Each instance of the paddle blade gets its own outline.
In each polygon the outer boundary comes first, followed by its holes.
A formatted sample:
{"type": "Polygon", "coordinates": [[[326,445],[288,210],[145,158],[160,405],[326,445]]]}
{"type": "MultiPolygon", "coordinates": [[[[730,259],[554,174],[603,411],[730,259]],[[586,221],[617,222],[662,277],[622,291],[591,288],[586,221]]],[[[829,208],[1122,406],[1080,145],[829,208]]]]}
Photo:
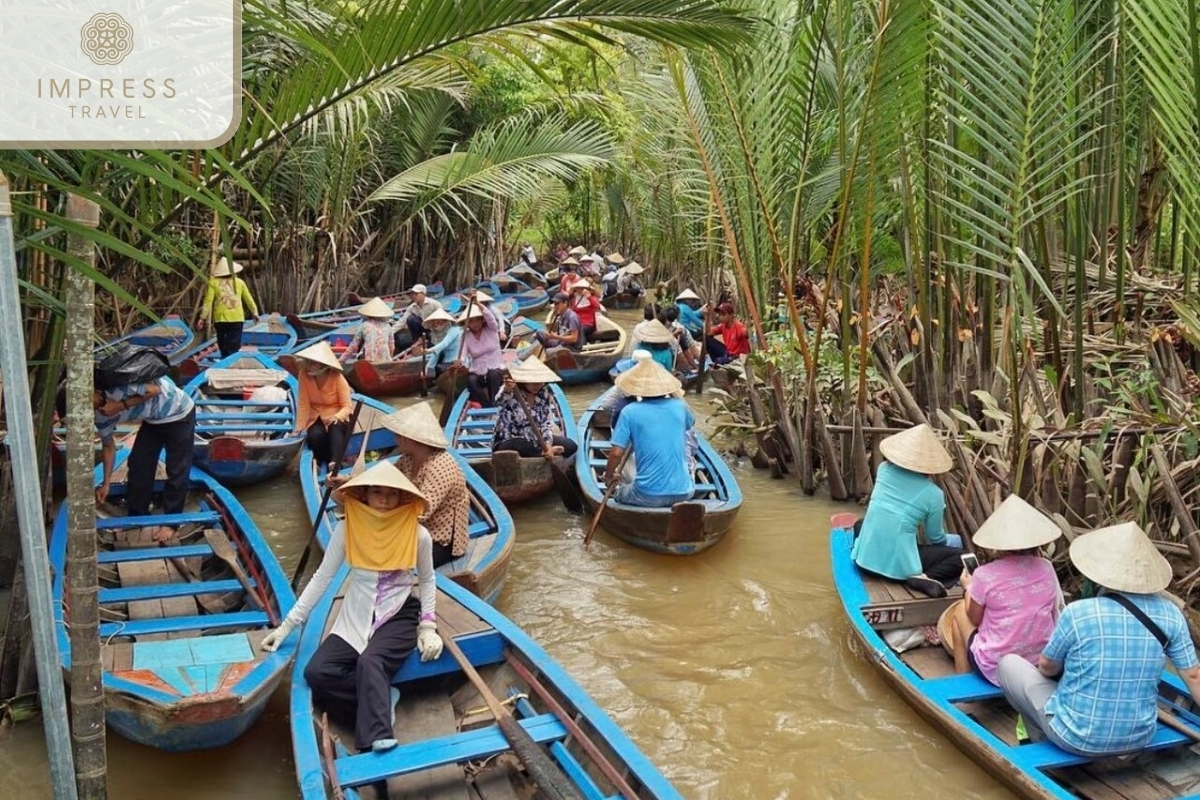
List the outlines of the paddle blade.
{"type": "Polygon", "coordinates": [[[559,495],[566,510],[573,514],[583,514],[585,506],[579,489],[558,463],[551,459],[549,463],[556,490],[559,495]]]}

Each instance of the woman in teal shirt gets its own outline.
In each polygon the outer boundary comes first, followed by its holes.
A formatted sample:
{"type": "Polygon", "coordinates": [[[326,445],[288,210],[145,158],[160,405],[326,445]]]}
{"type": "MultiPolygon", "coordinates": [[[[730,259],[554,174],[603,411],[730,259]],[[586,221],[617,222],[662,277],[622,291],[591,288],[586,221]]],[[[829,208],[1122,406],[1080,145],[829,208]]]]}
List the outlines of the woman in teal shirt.
{"type": "Polygon", "coordinates": [[[930,476],[952,470],[953,461],[929,426],[924,424],[882,440],[880,450],[888,461],[880,466],[865,517],[852,551],[852,557],[860,568],[883,577],[906,582],[910,587],[932,596],[944,596],[947,588],[961,573],[961,547],[948,545],[942,522],[946,504],[943,493],[930,476]],[[925,544],[917,544],[917,526],[923,527],[925,544]]]}

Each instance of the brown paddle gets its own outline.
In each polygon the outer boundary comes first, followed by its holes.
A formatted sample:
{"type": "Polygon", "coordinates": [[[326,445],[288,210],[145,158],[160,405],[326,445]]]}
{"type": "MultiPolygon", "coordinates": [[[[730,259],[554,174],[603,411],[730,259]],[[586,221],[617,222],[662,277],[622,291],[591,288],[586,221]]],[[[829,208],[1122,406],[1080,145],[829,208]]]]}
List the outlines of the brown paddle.
{"type": "Polygon", "coordinates": [[[589,547],[591,541],[599,524],[603,512],[614,491],[620,482],[619,477],[633,449],[628,447],[623,453],[614,471],[613,479],[606,488],[605,492],[596,510],[584,539],[585,548],[589,547]]]}
{"type": "Polygon", "coordinates": [[[216,556],[229,565],[235,576],[245,589],[251,600],[259,609],[265,612],[272,627],[278,626],[279,622],[278,616],[271,605],[259,591],[250,581],[241,565],[234,547],[232,543],[224,532],[211,528],[204,531],[206,541],[212,549],[216,556]]]}

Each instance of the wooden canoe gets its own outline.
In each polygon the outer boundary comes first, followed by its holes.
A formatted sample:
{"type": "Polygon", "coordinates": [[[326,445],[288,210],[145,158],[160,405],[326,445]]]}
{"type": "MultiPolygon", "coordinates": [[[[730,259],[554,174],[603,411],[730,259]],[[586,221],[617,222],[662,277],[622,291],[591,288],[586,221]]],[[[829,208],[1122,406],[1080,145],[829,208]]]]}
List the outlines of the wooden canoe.
{"type": "Polygon", "coordinates": [[[300,450],[304,440],[304,435],[294,435],[298,402],[298,385],[296,379],[270,358],[258,352],[239,352],[219,361],[195,377],[184,388],[196,404],[197,420],[193,463],[227,486],[246,486],[269,479],[283,472],[300,450]],[[252,400],[250,396],[254,389],[265,386],[279,386],[278,399],[252,400]]]}
{"type": "MultiPolygon", "coordinates": [[[[953,744],[1019,795],[1039,800],[1072,798],[1152,800],[1194,795],[1200,788],[1200,757],[1189,747],[1195,743],[1192,737],[1160,722],[1151,746],[1136,758],[1092,760],[1063,751],[1046,741],[1018,746],[1015,739],[1016,716],[998,688],[974,674],[954,675],[952,660],[941,646],[921,646],[898,653],[885,642],[884,631],[936,624],[939,615],[962,594],[958,587],[945,598],[934,599],[909,591],[904,584],[875,578],[860,571],[851,560],[852,528],[835,528],[830,535],[833,581],[854,634],[865,647],[866,658],[890,686],[926,720],[943,731],[953,744]]],[[[1169,708],[1177,720],[1200,736],[1200,723],[1181,679],[1165,670],[1160,685],[1160,704],[1169,708]]]]}
{"type": "Polygon", "coordinates": [[[434,382],[426,378],[425,373],[426,360],[421,356],[413,355],[389,362],[375,362],[357,359],[347,364],[344,369],[345,376],[354,390],[369,396],[403,396],[419,391],[422,386],[431,387],[434,382]]]}
{"type": "Polygon", "coordinates": [[[157,322],[131,332],[110,341],[96,348],[98,355],[105,350],[124,343],[155,348],[165,355],[172,366],[178,364],[195,342],[195,334],[191,327],[176,315],[168,315],[157,322]]]}
{"type": "MultiPolygon", "coordinates": [[[[698,553],[717,543],[730,528],[742,504],[742,492],[732,472],[704,436],[697,431],[696,465],[694,474],[695,492],[692,499],[667,508],[650,508],[628,505],[609,499],[600,522],[601,526],[620,539],[653,552],[681,555],[698,553]]],[[[579,421],[580,449],[576,462],[576,472],[589,512],[594,512],[604,496],[603,478],[611,434],[611,408],[620,391],[612,387],[591,403],[579,421]]]]}
{"type": "Polygon", "coordinates": [[[624,328],[598,314],[596,330],[591,339],[582,349],[577,351],[562,347],[551,348],[542,355],[543,361],[559,375],[564,385],[576,385],[604,380],[613,366],[624,356],[628,337],[624,328]]]}
{"type": "Polygon", "coordinates": [[[536,268],[520,263],[509,268],[500,274],[517,279],[534,288],[547,288],[549,282],[546,276],[536,268]]]}
{"type": "MultiPolygon", "coordinates": [[[[315,608],[303,632],[292,682],[291,721],[296,770],[302,799],[376,798],[371,784],[387,779],[390,798],[509,800],[537,796],[496,721],[447,648],[437,660],[421,662],[415,650],[392,679],[402,697],[396,711],[395,734],[400,746],[382,753],[353,753],[353,734],[324,719],[304,679],[304,668],[330,627],[340,605],[341,579],[336,582],[315,608]]],[[[436,608],[440,634],[451,637],[496,696],[506,701],[520,726],[577,789],[579,796],[591,800],[682,800],[682,796],[616,724],[551,657],[508,619],[461,587],[439,576],[436,608]]]]}
{"type": "Polygon", "coordinates": [[[496,301],[508,298],[514,299],[518,303],[520,313],[526,315],[532,314],[545,308],[549,303],[550,296],[545,288],[539,288],[533,287],[505,273],[501,273],[488,280],[478,283],[475,287],[486,292],[496,301]]]}
{"type": "MultiPolygon", "coordinates": [[[[275,688],[285,676],[297,644],[293,640],[273,654],[260,650],[261,639],[293,606],[295,597],[267,542],[232,493],[195,467],[190,476],[192,492],[184,514],[139,517],[115,516],[97,517],[101,655],[107,722],[113,730],[138,743],[172,752],[217,747],[233,741],[258,718],[275,688]],[[226,563],[217,557],[206,538],[206,529],[228,538],[255,593],[252,599],[226,563]],[[161,547],[149,535],[160,525],[176,527],[178,540],[161,547]]],[[[65,609],[67,514],[64,502],[55,520],[49,550],[54,575],[53,594],[58,644],[64,671],[71,670],[70,615],[65,609]]],[[[118,451],[108,503],[119,502],[124,495],[127,449],[118,451]]]]}
{"type": "MultiPolygon", "coordinates": [[[[259,322],[249,320],[245,323],[242,340],[241,352],[256,352],[271,356],[285,352],[297,342],[297,334],[294,328],[284,319],[274,314],[263,317],[259,322]]],[[[213,337],[197,345],[183,356],[178,365],[178,382],[185,383],[221,359],[216,337],[213,337]]]]}
{"type": "Polygon", "coordinates": [[[645,292],[618,292],[613,294],[605,296],[600,300],[603,306],[611,310],[627,310],[639,308],[644,304],[645,292]]]}
{"type": "MultiPolygon", "coordinates": [[[[551,491],[555,485],[549,464],[544,457],[525,458],[512,451],[492,452],[492,445],[498,410],[494,407],[468,409],[469,395],[463,391],[450,412],[450,419],[445,428],[445,433],[455,451],[467,461],[475,471],[479,473],[505,504],[519,503],[535,499],[551,491]]],[[[554,424],[560,434],[578,443],[578,433],[566,396],[556,384],[549,384],[555,401],[553,408],[554,424]]],[[[559,465],[568,471],[572,468],[574,456],[569,459],[559,459],[559,465]]]]}
{"type": "MultiPolygon", "coordinates": [[[[439,568],[440,572],[491,603],[497,598],[508,575],[509,563],[515,541],[515,527],[511,516],[503,503],[480,476],[455,454],[466,479],[471,499],[470,518],[470,541],[465,555],[439,568]]],[[[366,463],[368,467],[378,458],[394,458],[398,455],[394,434],[382,426],[381,419],[395,411],[393,407],[371,398],[355,395],[353,399],[364,401],[358,422],[347,449],[347,470],[352,464],[364,442],[371,456],[366,463]]],[[[300,470],[302,488],[310,516],[315,517],[322,497],[325,475],[325,469],[306,447],[302,450],[300,470]]],[[[317,532],[318,541],[324,546],[342,515],[335,503],[329,503],[317,532]]]]}
{"type": "MultiPolygon", "coordinates": [[[[301,339],[312,338],[350,322],[360,320],[358,310],[365,301],[355,293],[349,293],[349,304],[337,308],[317,310],[298,314],[288,314],[287,318],[296,329],[301,339]]],[[[397,311],[396,318],[412,301],[411,292],[406,291],[381,296],[381,298],[397,311]]],[[[445,290],[441,280],[427,286],[426,296],[440,299],[445,290]]]]}

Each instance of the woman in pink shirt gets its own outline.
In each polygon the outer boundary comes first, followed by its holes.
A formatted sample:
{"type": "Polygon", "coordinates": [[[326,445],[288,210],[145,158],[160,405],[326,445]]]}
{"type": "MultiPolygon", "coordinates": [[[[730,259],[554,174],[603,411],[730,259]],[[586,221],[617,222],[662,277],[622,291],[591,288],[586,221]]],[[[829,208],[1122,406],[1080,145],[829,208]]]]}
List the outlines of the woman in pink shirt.
{"type": "Polygon", "coordinates": [[[571,299],[569,306],[578,316],[585,335],[585,341],[591,342],[596,329],[596,315],[602,306],[591,283],[585,278],[581,278],[570,286],[571,299]]]}
{"type": "Polygon", "coordinates": [[[1035,663],[1050,637],[1062,605],[1062,593],[1053,565],[1039,554],[1039,548],[1057,539],[1062,533],[1055,523],[1016,495],[1007,498],[980,527],[973,539],[976,546],[995,552],[996,559],[971,571],[965,567],[960,579],[965,597],[947,609],[939,623],[944,646],[954,656],[956,671],[960,673],[975,672],[997,686],[996,670],[1001,657],[1011,653],[1035,663]]]}
{"type": "Polygon", "coordinates": [[[495,318],[477,303],[475,290],[468,293],[468,310],[464,312],[465,324],[462,339],[463,353],[469,358],[467,383],[471,401],[481,406],[491,407],[495,405],[495,398],[502,386],[504,375],[504,363],[495,318]]]}

